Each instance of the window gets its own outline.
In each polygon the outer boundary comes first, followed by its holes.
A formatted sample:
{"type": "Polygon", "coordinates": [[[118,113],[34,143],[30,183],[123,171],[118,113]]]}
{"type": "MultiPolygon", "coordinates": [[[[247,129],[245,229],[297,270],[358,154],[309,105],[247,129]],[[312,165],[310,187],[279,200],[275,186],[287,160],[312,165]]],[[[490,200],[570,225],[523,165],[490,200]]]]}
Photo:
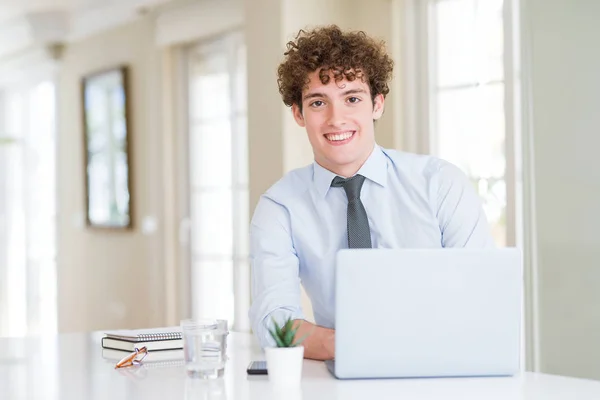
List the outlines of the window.
{"type": "Polygon", "coordinates": [[[512,71],[505,70],[511,55],[509,44],[513,39],[505,28],[508,23],[504,0],[406,0],[406,10],[404,48],[406,134],[409,150],[432,154],[452,162],[464,171],[479,192],[497,246],[515,245],[514,196],[515,178],[513,166],[508,162],[514,160],[514,134],[511,130],[511,116],[504,111],[511,106],[512,97],[506,95],[511,88],[512,71]]]}
{"type": "Polygon", "coordinates": [[[55,87],[53,81],[44,81],[38,84],[0,89],[0,335],[11,336],[55,332],[57,328],[56,273],[55,133],[55,87]]]}
{"type": "Polygon", "coordinates": [[[218,317],[228,319],[237,330],[248,330],[246,311],[249,306],[249,274],[248,247],[249,203],[248,182],[245,50],[241,36],[236,33],[210,43],[206,43],[190,49],[188,65],[189,115],[189,176],[191,239],[192,313],[196,317],[218,317]]]}
{"type": "Polygon", "coordinates": [[[500,246],[506,245],[506,208],[507,204],[505,138],[504,87],[503,0],[436,0],[431,3],[430,15],[431,27],[429,39],[430,55],[430,116],[433,153],[459,166],[468,176],[476,187],[484,203],[484,208],[491,226],[496,244],[500,246]]]}

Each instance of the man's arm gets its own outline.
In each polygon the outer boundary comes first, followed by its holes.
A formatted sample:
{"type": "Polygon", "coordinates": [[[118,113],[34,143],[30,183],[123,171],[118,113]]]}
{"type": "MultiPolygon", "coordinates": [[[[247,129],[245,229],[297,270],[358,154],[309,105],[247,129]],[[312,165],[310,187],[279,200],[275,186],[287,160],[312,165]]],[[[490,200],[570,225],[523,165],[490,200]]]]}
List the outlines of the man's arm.
{"type": "Polygon", "coordinates": [[[304,357],[309,359],[320,360],[324,360],[333,359],[335,354],[335,331],[332,329],[321,327],[304,320],[296,320],[295,328],[298,328],[296,335],[297,339],[307,338],[301,343],[304,347],[304,357]]]}
{"type": "Polygon", "coordinates": [[[296,320],[304,319],[301,307],[300,293],[299,262],[293,245],[289,215],[285,207],[264,195],[259,201],[253,216],[250,228],[250,257],[252,272],[252,294],[253,300],[249,312],[249,316],[253,330],[263,348],[276,345],[269,332],[273,328],[273,320],[280,324],[288,318],[296,320]]]}
{"type": "Polygon", "coordinates": [[[473,185],[459,168],[445,161],[441,161],[440,168],[434,176],[435,185],[434,190],[437,206],[437,215],[442,235],[442,247],[463,247],[482,248],[495,246],[487,218],[482,207],[482,202],[473,185]]]}

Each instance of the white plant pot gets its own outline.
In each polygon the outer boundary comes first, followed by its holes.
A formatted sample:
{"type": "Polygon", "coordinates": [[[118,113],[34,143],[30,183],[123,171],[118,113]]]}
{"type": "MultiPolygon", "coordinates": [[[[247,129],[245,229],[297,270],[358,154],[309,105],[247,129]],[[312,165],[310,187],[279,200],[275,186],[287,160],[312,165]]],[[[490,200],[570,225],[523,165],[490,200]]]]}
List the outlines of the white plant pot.
{"type": "Polygon", "coordinates": [[[303,346],[286,348],[270,347],[265,349],[269,381],[276,385],[280,385],[291,386],[300,384],[302,373],[304,350],[303,346]]]}

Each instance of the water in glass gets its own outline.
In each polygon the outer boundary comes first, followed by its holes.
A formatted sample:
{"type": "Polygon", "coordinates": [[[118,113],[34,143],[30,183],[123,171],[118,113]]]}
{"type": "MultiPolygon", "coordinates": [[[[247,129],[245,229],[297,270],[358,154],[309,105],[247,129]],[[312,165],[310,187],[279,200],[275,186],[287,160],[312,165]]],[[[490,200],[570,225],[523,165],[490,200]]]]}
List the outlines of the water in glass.
{"type": "Polygon", "coordinates": [[[218,378],[223,376],[225,364],[227,359],[226,354],[226,341],[228,332],[225,320],[186,320],[181,322],[183,334],[183,340],[186,369],[188,376],[197,378],[210,379],[218,378]]]}

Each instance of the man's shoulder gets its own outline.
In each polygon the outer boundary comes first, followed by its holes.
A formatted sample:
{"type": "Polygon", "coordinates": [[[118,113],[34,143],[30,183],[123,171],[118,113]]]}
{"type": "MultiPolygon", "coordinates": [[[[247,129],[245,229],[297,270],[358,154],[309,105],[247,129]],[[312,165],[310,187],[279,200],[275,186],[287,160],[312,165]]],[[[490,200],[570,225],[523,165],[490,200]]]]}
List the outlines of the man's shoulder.
{"type": "Polygon", "coordinates": [[[440,172],[440,170],[451,164],[443,159],[430,155],[406,152],[401,150],[381,148],[382,152],[386,155],[392,167],[403,172],[405,174],[414,175],[428,179],[440,172]]]}
{"type": "Polygon", "coordinates": [[[292,170],[288,172],[265,192],[264,196],[279,203],[284,203],[291,199],[297,198],[309,190],[313,176],[313,166],[312,164],[292,170]]]}

